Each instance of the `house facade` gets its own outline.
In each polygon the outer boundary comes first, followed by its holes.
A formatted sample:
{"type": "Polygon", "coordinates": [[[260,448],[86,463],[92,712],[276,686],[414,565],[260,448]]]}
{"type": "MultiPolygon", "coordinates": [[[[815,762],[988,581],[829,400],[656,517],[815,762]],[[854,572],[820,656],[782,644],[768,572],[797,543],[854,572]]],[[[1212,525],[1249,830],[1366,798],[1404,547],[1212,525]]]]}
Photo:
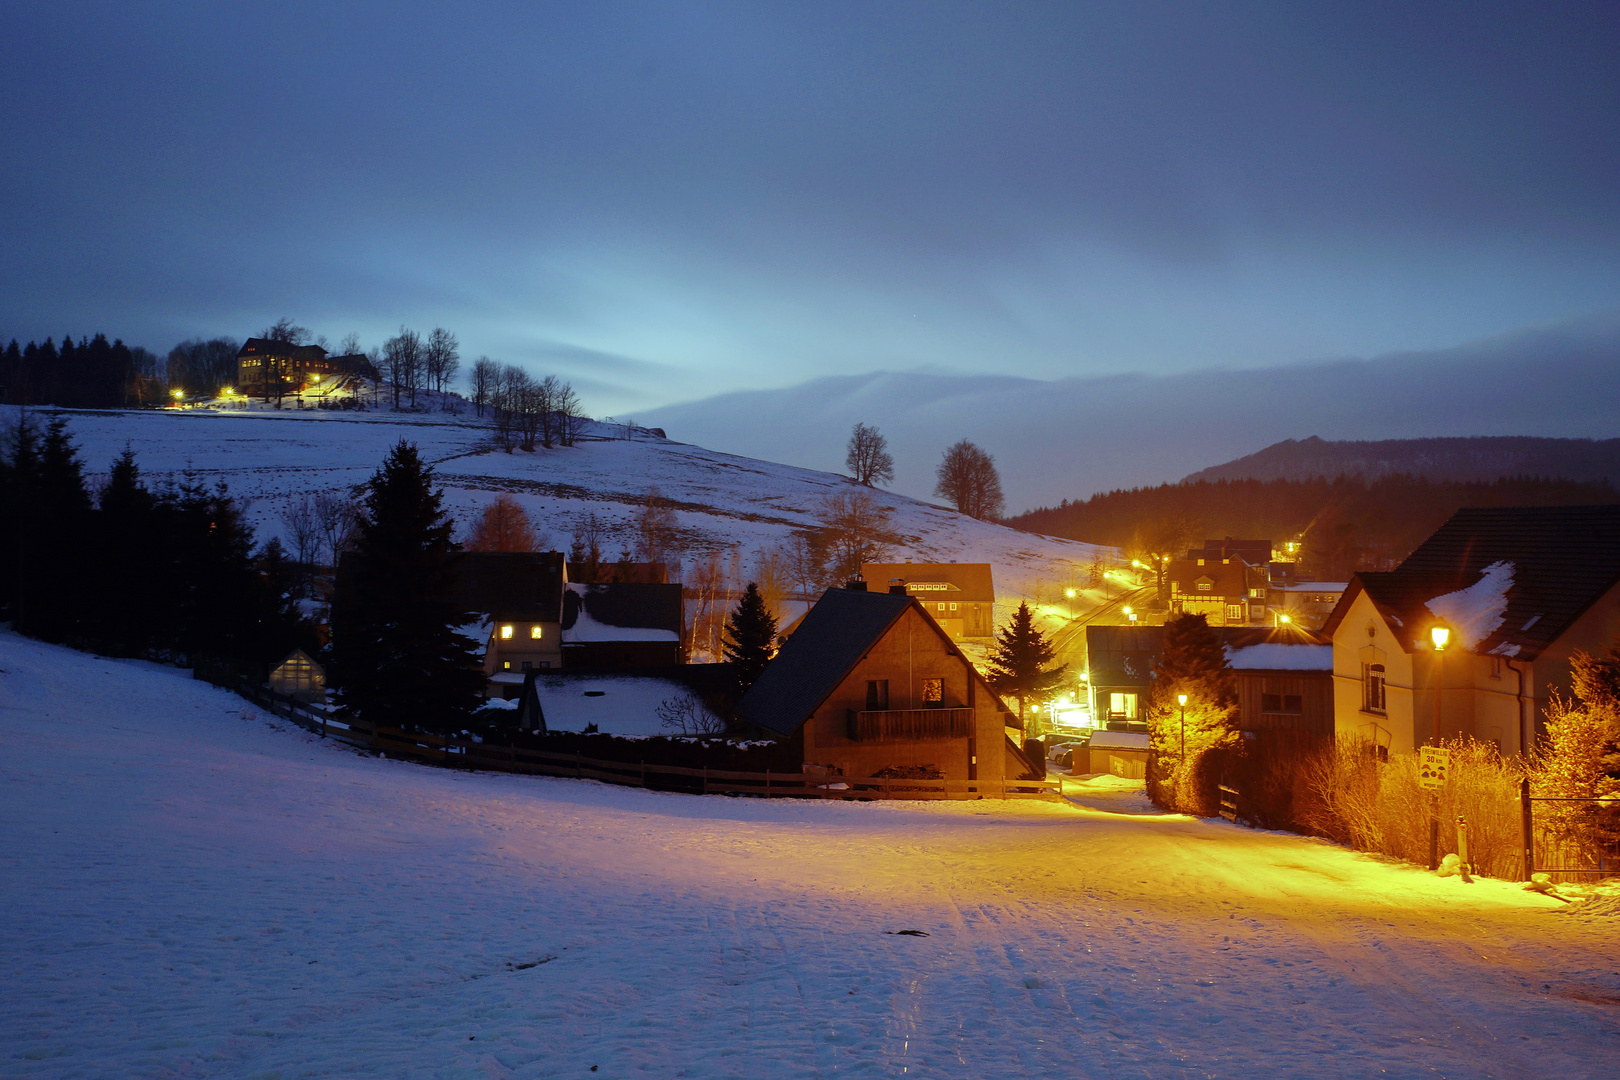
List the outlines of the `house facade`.
{"type": "Polygon", "coordinates": [[[365,354],[329,357],[325,349],[317,345],[298,346],[265,338],[249,338],[238,352],[237,389],[246,396],[277,397],[320,389],[323,383],[357,377],[375,380],[378,374],[365,354]]]}
{"type": "Polygon", "coordinates": [[[739,704],[738,716],[761,730],[800,742],[806,770],[820,767],[847,777],[868,777],[890,767],[930,767],[950,782],[1001,781],[1044,777],[1044,764],[1028,761],[1013,739],[1020,734],[1012,715],[919,598],[910,595],[899,584],[890,592],[867,592],[861,582],[858,588],[828,589],[739,704]]]}
{"type": "Polygon", "coordinates": [[[1187,558],[1170,561],[1166,571],[1171,616],[1182,614],[1203,614],[1210,626],[1234,626],[1263,625],[1267,620],[1266,609],[1270,582],[1269,561],[1252,565],[1239,555],[1222,555],[1217,551],[1190,551],[1187,558]]]}
{"type": "Polygon", "coordinates": [[[995,597],[992,566],[988,563],[905,563],[863,563],[861,573],[871,589],[884,590],[898,583],[904,585],[906,593],[925,605],[930,615],[953,640],[993,637],[994,633],[994,609],[995,597]]]}
{"type": "Polygon", "coordinates": [[[1407,753],[1438,738],[1466,736],[1496,745],[1504,755],[1520,755],[1535,747],[1552,695],[1570,693],[1569,661],[1576,650],[1602,654],[1620,637],[1620,506],[1463,509],[1393,571],[1357,573],[1323,629],[1332,639],[1336,729],[1339,734],[1363,739],[1389,753],[1407,753]],[[1432,631],[1438,626],[1447,631],[1443,648],[1437,648],[1432,631]]]}

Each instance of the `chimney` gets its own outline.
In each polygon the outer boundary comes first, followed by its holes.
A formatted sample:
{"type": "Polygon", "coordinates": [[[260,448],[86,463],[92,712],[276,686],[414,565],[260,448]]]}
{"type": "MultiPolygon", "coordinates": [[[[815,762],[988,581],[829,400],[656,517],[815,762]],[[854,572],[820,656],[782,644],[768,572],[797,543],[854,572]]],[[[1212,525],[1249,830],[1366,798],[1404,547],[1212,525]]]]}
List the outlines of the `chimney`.
{"type": "Polygon", "coordinates": [[[856,592],[868,592],[866,583],[860,574],[856,574],[847,581],[845,587],[846,590],[856,592]]]}
{"type": "Polygon", "coordinates": [[[905,580],[901,578],[892,578],[889,584],[888,591],[890,595],[907,595],[907,590],[905,580]]]}

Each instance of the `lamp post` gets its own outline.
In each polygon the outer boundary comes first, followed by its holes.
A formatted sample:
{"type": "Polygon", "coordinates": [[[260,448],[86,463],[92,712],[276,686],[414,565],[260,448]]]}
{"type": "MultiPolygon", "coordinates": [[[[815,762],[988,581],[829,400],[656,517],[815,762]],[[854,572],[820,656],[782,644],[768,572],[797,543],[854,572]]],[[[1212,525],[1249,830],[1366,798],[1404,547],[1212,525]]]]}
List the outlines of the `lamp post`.
{"type": "Polygon", "coordinates": [[[1066,589],[1066,596],[1069,602],[1070,617],[1072,622],[1074,616],[1074,606],[1073,602],[1076,595],[1076,591],[1073,587],[1066,589]]]}
{"type": "MultiPolygon", "coordinates": [[[[1449,638],[1449,627],[1442,623],[1436,623],[1431,629],[1431,638],[1436,658],[1435,683],[1434,693],[1435,699],[1433,732],[1430,744],[1438,748],[1441,744],[1443,671],[1444,650],[1449,638]]],[[[1434,792],[1431,819],[1429,861],[1431,871],[1437,869],[1439,853],[1439,805],[1440,793],[1437,787],[1434,792]]]]}

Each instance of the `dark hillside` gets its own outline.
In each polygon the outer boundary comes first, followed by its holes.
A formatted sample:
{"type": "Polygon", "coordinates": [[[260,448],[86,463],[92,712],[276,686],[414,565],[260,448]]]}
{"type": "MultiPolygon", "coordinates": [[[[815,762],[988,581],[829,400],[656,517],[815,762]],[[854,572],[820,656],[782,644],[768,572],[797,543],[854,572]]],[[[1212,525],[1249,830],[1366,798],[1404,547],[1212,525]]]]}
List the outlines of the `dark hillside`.
{"type": "Polygon", "coordinates": [[[1608,482],[1580,482],[1519,477],[1483,482],[1434,481],[1396,474],[1373,480],[1342,476],[1336,479],[1199,481],[1109,492],[1087,500],[1034,510],[1007,520],[1008,525],[1028,531],[1123,547],[1130,555],[1185,546],[1201,538],[1240,537],[1303,541],[1305,569],[1321,580],[1340,580],[1353,570],[1393,567],[1460,507],[1469,506],[1569,505],[1620,503],[1620,493],[1608,482]]]}
{"type": "Polygon", "coordinates": [[[1620,439],[1605,440],[1525,437],[1483,437],[1429,438],[1368,441],[1326,441],[1315,436],[1302,440],[1286,440],[1244,457],[1192,473],[1183,482],[1251,479],[1258,480],[1307,480],[1320,477],[1361,476],[1371,479],[1401,473],[1434,481],[1488,481],[1506,477],[1553,477],[1575,481],[1620,483],[1620,439]]]}

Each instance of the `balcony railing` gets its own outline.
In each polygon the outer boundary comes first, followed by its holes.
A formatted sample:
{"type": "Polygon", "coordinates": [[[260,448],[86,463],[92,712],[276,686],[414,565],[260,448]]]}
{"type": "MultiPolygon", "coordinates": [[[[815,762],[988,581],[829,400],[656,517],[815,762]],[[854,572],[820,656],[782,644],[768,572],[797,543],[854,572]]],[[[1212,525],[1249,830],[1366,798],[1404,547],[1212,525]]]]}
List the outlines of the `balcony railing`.
{"type": "Polygon", "coordinates": [[[962,707],[891,710],[848,710],[848,736],[852,741],[873,742],[894,742],[967,737],[972,734],[974,709],[962,707]]]}

